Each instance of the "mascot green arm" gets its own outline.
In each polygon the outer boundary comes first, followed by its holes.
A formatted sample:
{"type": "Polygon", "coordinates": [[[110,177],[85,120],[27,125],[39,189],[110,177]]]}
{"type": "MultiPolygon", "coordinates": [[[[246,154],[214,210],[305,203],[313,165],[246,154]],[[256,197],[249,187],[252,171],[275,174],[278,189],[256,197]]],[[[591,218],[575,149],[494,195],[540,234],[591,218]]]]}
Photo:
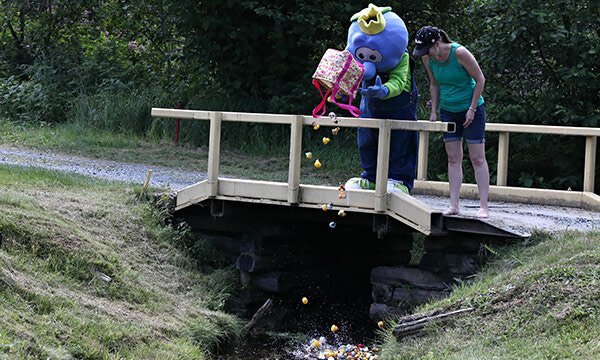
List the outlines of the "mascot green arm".
{"type": "Polygon", "coordinates": [[[388,99],[399,95],[403,91],[411,92],[411,75],[410,71],[409,54],[405,52],[399,65],[390,71],[389,80],[383,85],[388,88],[389,92],[387,96],[382,99],[388,99]]]}

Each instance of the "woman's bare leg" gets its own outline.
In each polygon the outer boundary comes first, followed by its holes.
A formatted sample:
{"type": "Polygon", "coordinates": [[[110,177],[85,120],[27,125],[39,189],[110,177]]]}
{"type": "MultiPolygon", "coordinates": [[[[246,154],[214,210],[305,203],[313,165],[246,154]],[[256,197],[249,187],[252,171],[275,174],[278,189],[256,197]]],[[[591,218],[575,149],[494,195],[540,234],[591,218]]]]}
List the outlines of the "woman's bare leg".
{"type": "Polygon", "coordinates": [[[463,176],[462,167],[463,151],[462,140],[456,141],[445,142],[445,147],[448,157],[448,173],[450,197],[450,207],[442,213],[445,215],[454,215],[460,213],[459,203],[460,191],[463,176]]]}
{"type": "Polygon", "coordinates": [[[476,215],[479,218],[487,218],[489,215],[488,203],[489,183],[489,170],[485,155],[485,143],[477,143],[473,144],[468,144],[469,154],[474,169],[475,177],[480,197],[480,208],[476,215]]]}

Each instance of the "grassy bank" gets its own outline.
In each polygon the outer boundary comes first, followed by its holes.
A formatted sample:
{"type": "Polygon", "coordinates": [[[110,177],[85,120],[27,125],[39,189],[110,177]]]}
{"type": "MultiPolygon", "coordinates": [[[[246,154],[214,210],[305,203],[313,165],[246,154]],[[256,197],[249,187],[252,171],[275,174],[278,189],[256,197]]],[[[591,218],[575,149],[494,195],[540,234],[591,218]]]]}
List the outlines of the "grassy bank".
{"type": "Polygon", "coordinates": [[[237,281],[231,270],[214,270],[202,263],[202,259],[193,259],[176,246],[186,234],[183,230],[163,225],[161,212],[147,202],[139,202],[131,186],[105,182],[49,171],[0,166],[0,230],[4,238],[0,255],[0,359],[204,359],[222,345],[238,336],[241,325],[239,320],[223,311],[224,304],[237,281]]]}
{"type": "Polygon", "coordinates": [[[474,278],[474,283],[455,290],[450,298],[427,305],[420,310],[425,311],[440,307],[448,311],[471,307],[476,309],[459,317],[429,325],[425,336],[397,342],[391,334],[391,324],[385,336],[383,359],[599,359],[600,353],[600,232],[579,233],[567,232],[557,237],[538,232],[525,244],[514,245],[498,251],[493,261],[474,278]]]}

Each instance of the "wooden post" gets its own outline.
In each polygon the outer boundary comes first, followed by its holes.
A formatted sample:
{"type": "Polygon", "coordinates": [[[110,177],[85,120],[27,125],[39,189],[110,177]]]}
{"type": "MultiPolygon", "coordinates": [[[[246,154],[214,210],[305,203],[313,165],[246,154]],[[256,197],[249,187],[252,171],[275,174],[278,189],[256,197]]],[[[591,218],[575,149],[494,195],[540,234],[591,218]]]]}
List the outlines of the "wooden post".
{"type": "Polygon", "coordinates": [[[207,173],[209,188],[209,196],[216,196],[218,192],[218,179],[219,167],[220,145],[222,114],[221,112],[210,112],[210,129],[209,142],[208,165],[208,175],[207,173]]]}
{"type": "Polygon", "coordinates": [[[595,173],[596,151],[597,138],[594,136],[586,136],[585,162],[584,170],[583,191],[586,192],[594,192],[595,173]]]}
{"type": "Polygon", "coordinates": [[[419,134],[418,162],[417,173],[417,180],[427,180],[428,160],[429,138],[429,131],[420,131],[419,134]]]}
{"type": "Polygon", "coordinates": [[[143,196],[145,193],[148,187],[153,171],[151,170],[149,170],[147,174],[147,176],[144,183],[139,197],[139,201],[141,201],[143,196]]]}
{"type": "Polygon", "coordinates": [[[290,147],[290,157],[288,181],[288,202],[294,204],[298,203],[299,187],[300,178],[301,158],[302,137],[303,121],[303,117],[296,115],[292,117],[291,124],[290,147]]]}
{"type": "Polygon", "coordinates": [[[500,132],[499,135],[498,154],[497,177],[497,186],[506,186],[507,184],[508,155],[509,151],[509,132],[500,132]]]}
{"type": "Polygon", "coordinates": [[[381,212],[387,210],[387,184],[389,165],[391,130],[391,124],[385,120],[380,120],[379,125],[377,168],[376,177],[375,202],[374,207],[376,211],[381,212]]]}

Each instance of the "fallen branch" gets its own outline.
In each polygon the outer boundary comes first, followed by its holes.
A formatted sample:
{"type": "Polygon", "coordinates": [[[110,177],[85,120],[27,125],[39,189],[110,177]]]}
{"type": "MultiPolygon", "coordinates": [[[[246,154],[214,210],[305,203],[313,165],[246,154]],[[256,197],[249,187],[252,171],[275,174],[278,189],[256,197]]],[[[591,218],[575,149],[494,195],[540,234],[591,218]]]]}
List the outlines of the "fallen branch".
{"type": "Polygon", "coordinates": [[[445,318],[462,314],[474,310],[474,308],[466,308],[464,309],[456,310],[448,313],[436,314],[440,311],[433,311],[422,314],[412,315],[401,319],[401,322],[393,330],[394,337],[399,341],[404,338],[410,336],[418,335],[423,332],[424,328],[428,323],[445,318]]]}
{"type": "Polygon", "coordinates": [[[250,332],[258,320],[268,313],[270,310],[272,306],[273,302],[271,299],[267,299],[265,303],[260,307],[252,317],[250,321],[242,328],[241,333],[243,337],[246,337],[250,332]]]}

